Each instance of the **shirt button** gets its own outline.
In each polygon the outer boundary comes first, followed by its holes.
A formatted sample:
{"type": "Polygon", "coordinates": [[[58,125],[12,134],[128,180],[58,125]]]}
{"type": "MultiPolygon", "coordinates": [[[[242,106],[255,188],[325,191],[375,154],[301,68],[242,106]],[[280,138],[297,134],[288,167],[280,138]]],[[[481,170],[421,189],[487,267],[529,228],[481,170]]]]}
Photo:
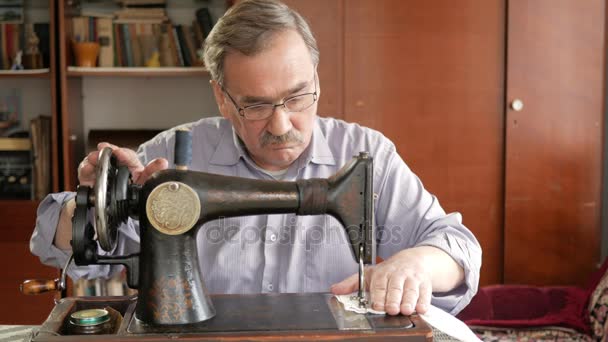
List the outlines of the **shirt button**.
{"type": "Polygon", "coordinates": [[[273,242],[275,242],[277,238],[276,234],[271,234],[270,236],[270,240],[273,242]]]}
{"type": "Polygon", "coordinates": [[[268,284],[267,289],[270,291],[274,290],[273,289],[273,284],[268,284]]]}

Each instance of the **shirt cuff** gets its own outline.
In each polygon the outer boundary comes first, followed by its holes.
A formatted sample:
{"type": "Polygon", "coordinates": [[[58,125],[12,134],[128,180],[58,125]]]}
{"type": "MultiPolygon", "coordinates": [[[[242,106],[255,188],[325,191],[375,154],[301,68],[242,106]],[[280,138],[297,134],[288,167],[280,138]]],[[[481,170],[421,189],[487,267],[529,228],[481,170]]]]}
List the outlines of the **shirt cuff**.
{"type": "Polygon", "coordinates": [[[476,245],[447,233],[434,236],[416,245],[419,246],[432,246],[441,249],[453,258],[464,269],[464,283],[449,292],[432,294],[432,304],[443,309],[453,315],[458,314],[463,308],[467,306],[478,290],[480,269],[481,265],[481,249],[476,245]]]}

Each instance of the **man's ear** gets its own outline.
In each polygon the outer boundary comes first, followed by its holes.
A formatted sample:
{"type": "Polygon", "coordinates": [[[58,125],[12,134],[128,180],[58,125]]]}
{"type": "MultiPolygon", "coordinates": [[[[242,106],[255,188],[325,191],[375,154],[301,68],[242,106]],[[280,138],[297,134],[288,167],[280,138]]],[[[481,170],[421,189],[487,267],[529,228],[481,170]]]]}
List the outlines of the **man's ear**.
{"type": "Polygon", "coordinates": [[[316,85],[317,93],[317,97],[319,98],[321,93],[321,89],[319,76],[317,71],[317,67],[315,67],[316,78],[315,78],[317,83],[316,85]]]}
{"type": "Polygon", "coordinates": [[[212,87],[217,106],[221,114],[224,118],[229,118],[228,114],[229,112],[229,108],[227,107],[228,103],[227,99],[218,82],[214,80],[210,80],[211,87],[212,87]]]}

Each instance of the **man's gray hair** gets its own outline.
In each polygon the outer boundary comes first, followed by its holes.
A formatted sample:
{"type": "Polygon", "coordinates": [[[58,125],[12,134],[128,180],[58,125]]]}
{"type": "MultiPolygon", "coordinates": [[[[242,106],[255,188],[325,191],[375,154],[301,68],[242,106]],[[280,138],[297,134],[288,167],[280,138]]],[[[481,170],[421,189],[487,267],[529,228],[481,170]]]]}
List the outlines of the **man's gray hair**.
{"type": "Polygon", "coordinates": [[[224,61],[227,54],[231,51],[237,51],[247,56],[252,56],[264,50],[270,36],[280,31],[292,29],[298,32],[309,49],[313,65],[317,65],[319,61],[319,52],[316,41],[307,23],[303,17],[283,3],[272,0],[245,0],[231,7],[222,18],[220,18],[206,39],[204,49],[204,62],[213,79],[223,85],[224,77],[224,61]]]}

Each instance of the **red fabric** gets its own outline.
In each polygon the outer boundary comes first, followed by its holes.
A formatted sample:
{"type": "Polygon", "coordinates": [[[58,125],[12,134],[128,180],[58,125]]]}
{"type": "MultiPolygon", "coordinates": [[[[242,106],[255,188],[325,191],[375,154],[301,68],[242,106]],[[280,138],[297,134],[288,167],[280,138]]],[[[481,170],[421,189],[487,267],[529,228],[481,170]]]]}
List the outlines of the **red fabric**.
{"type": "Polygon", "coordinates": [[[459,319],[470,325],[501,327],[524,328],[546,326],[559,326],[571,328],[589,335],[590,328],[586,306],[589,295],[588,289],[573,287],[540,287],[520,285],[495,285],[482,288],[467,307],[458,315],[459,319]]]}

